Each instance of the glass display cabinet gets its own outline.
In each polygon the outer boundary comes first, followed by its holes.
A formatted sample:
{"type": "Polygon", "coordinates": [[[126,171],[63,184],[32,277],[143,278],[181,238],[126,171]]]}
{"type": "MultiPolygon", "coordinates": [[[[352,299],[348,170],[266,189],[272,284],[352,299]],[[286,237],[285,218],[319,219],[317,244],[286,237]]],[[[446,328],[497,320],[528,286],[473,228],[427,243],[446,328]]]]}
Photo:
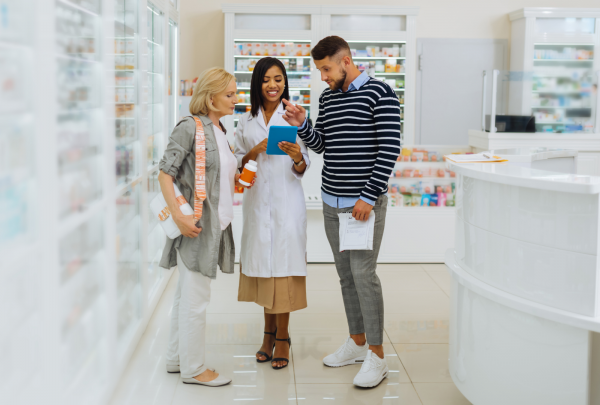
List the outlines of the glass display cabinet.
{"type": "Polygon", "coordinates": [[[0,273],[0,303],[11,310],[0,312],[0,353],[5,365],[0,382],[0,403],[58,403],[69,405],[106,403],[139,340],[172,272],[157,267],[165,236],[159,223],[150,216],[148,203],[160,190],[157,183],[158,163],[168,138],[167,84],[164,67],[171,66],[171,79],[176,82],[177,36],[165,41],[169,18],[176,27],[180,14],[169,0],[151,4],[144,0],[5,0],[0,3],[0,209],[0,251],[4,258],[0,273]]]}
{"type": "Polygon", "coordinates": [[[512,72],[524,72],[522,81],[516,80],[513,73],[509,89],[508,114],[535,117],[535,131],[546,133],[575,134],[600,134],[598,122],[598,94],[597,85],[600,66],[597,56],[600,49],[599,23],[600,13],[591,9],[526,8],[510,14],[512,25],[511,68],[512,72]]]}

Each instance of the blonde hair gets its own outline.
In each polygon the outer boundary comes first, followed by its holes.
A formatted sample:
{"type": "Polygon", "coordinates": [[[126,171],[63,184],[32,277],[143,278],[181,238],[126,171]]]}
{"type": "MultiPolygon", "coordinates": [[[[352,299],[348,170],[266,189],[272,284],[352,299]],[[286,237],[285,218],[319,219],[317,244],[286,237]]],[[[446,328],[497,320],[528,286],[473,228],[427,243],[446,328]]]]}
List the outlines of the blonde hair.
{"type": "Polygon", "coordinates": [[[211,99],[214,95],[222,92],[226,90],[232,80],[235,81],[235,77],[224,69],[222,68],[210,68],[202,73],[197,81],[189,107],[189,111],[194,115],[207,115],[211,111],[217,111],[217,109],[212,106],[211,99]]]}

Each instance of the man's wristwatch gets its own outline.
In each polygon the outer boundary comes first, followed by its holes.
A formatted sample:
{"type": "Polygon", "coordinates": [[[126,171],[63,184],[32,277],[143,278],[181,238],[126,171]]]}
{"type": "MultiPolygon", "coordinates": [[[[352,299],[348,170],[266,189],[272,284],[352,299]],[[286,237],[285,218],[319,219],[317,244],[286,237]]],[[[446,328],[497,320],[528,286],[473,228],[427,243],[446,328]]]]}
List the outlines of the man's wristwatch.
{"type": "Polygon", "coordinates": [[[295,166],[300,166],[304,161],[304,157],[302,157],[302,159],[297,163],[294,161],[293,161],[295,166]]]}

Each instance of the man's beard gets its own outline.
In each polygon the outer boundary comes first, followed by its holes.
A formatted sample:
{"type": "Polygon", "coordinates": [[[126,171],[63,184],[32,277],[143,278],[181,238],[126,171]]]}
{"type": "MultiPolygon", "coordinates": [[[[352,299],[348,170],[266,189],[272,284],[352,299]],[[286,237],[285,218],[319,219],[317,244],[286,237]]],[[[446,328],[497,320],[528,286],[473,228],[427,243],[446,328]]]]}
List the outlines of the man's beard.
{"type": "Polygon", "coordinates": [[[344,71],[343,69],[341,78],[338,80],[334,81],[330,87],[332,91],[336,91],[341,90],[346,80],[347,73],[345,69],[344,71]]]}

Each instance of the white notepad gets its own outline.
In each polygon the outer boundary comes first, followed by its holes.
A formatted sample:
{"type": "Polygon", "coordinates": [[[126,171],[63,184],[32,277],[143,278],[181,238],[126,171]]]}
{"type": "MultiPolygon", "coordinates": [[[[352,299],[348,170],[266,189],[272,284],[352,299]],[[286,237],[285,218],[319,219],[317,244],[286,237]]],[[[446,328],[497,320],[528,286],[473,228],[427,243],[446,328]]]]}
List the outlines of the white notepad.
{"type": "Polygon", "coordinates": [[[339,225],[340,252],[347,250],[373,250],[374,227],[375,219],[375,212],[372,210],[367,221],[360,221],[356,220],[352,217],[352,213],[338,213],[340,226],[339,225]]]}

